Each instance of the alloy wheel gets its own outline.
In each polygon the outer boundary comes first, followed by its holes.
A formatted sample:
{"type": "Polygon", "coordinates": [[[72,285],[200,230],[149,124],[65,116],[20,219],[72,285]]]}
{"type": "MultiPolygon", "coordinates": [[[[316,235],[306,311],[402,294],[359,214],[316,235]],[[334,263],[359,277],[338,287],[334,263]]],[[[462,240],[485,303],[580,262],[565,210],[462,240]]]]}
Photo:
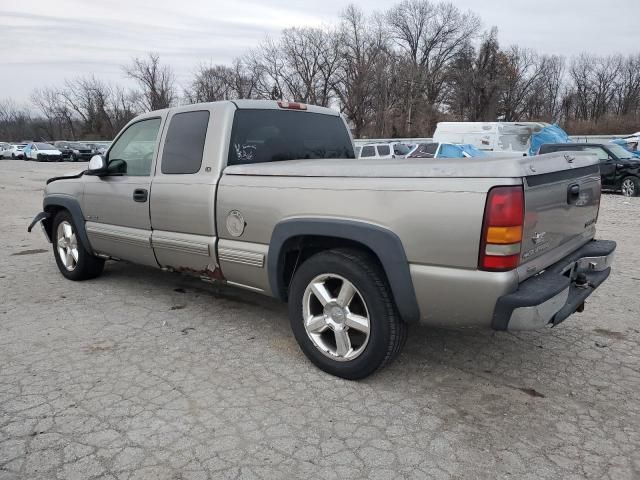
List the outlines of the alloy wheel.
{"type": "Polygon", "coordinates": [[[72,226],[68,221],[64,220],[57,226],[57,248],[59,256],[65,268],[69,271],[73,271],[77,266],[79,255],[77,238],[72,226]]]}
{"type": "Polygon", "coordinates": [[[621,191],[622,189],[622,194],[627,197],[633,197],[635,194],[635,183],[632,178],[627,178],[622,182],[621,191]]]}
{"type": "Polygon", "coordinates": [[[306,288],[303,298],[303,319],[306,332],[315,347],[326,356],[336,361],[349,361],[358,357],[365,349],[369,340],[370,332],[370,318],[366,304],[363,297],[356,287],[350,281],[339,275],[333,274],[323,274],[314,278],[306,288]]]}

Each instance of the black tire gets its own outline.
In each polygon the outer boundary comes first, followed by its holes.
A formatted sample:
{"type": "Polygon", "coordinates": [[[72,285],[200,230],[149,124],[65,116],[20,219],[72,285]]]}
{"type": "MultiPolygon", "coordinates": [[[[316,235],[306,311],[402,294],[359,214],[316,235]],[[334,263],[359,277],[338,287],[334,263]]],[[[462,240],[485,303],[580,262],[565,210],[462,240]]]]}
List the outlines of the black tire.
{"type": "Polygon", "coordinates": [[[289,299],[289,318],[294,335],[304,354],[318,367],[328,373],[345,379],[354,380],[365,378],[392,361],[399,353],[404,345],[407,335],[407,324],[400,319],[385,275],[375,258],[364,252],[351,249],[336,249],[318,253],[306,260],[296,271],[291,284],[289,299]],[[355,287],[365,306],[369,320],[369,338],[360,354],[351,360],[335,360],[321,350],[311,339],[304,325],[303,305],[306,289],[314,279],[324,274],[337,275],[349,281],[355,287]]]}
{"type": "Polygon", "coordinates": [[[640,195],[640,178],[632,176],[628,176],[622,180],[621,185],[621,191],[624,196],[631,197],[635,197],[640,195]],[[624,185],[628,182],[628,186],[624,185]]]}
{"type": "Polygon", "coordinates": [[[77,228],[70,213],[65,210],[61,210],[54,218],[52,229],[52,239],[54,256],[58,267],[63,276],[70,280],[77,281],[91,279],[99,276],[103,271],[105,261],[90,254],[86,249],[77,233],[77,228]],[[66,267],[59,251],[58,244],[59,240],[58,235],[58,227],[62,222],[67,222],[71,227],[76,240],[77,250],[77,260],[74,268],[70,269],[66,267]]]}

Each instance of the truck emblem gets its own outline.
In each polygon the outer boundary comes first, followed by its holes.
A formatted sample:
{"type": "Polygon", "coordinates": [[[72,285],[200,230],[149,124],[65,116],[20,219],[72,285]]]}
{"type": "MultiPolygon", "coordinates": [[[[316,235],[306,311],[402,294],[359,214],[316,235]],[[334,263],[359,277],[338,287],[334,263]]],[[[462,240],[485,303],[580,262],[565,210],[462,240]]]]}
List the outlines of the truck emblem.
{"type": "Polygon", "coordinates": [[[544,239],[546,235],[546,232],[535,232],[534,236],[531,238],[534,244],[537,245],[542,243],[545,241],[544,239]]]}
{"type": "Polygon", "coordinates": [[[246,224],[242,215],[239,210],[233,210],[229,212],[226,221],[226,226],[228,231],[231,235],[235,237],[239,237],[243,234],[246,224]]]}

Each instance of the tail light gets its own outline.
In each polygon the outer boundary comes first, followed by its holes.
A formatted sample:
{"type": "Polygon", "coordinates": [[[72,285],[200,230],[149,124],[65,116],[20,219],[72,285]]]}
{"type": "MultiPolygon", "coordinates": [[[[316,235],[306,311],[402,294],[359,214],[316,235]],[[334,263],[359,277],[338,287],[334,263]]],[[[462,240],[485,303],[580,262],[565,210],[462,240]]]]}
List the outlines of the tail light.
{"type": "Polygon", "coordinates": [[[284,109],[299,110],[307,110],[307,105],[303,103],[293,102],[283,101],[279,101],[277,102],[279,107],[284,109]]]}
{"type": "Polygon", "coordinates": [[[515,268],[519,265],[524,219],[524,195],[522,186],[493,187],[489,192],[486,203],[483,224],[478,269],[492,271],[507,271],[515,268]]]}

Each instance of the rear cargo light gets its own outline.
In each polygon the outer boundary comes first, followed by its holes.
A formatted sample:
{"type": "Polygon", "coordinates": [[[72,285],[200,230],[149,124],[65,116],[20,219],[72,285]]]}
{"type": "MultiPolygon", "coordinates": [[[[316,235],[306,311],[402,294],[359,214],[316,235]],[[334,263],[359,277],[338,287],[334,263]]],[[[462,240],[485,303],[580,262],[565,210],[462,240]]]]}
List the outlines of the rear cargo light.
{"type": "Polygon", "coordinates": [[[279,101],[277,102],[279,107],[284,109],[301,110],[307,110],[307,105],[303,103],[293,102],[283,101],[279,101]]]}
{"type": "Polygon", "coordinates": [[[489,191],[485,208],[478,268],[482,270],[493,271],[505,271],[514,269],[519,265],[524,219],[524,195],[522,186],[505,186],[503,187],[495,187],[489,191]]]}

